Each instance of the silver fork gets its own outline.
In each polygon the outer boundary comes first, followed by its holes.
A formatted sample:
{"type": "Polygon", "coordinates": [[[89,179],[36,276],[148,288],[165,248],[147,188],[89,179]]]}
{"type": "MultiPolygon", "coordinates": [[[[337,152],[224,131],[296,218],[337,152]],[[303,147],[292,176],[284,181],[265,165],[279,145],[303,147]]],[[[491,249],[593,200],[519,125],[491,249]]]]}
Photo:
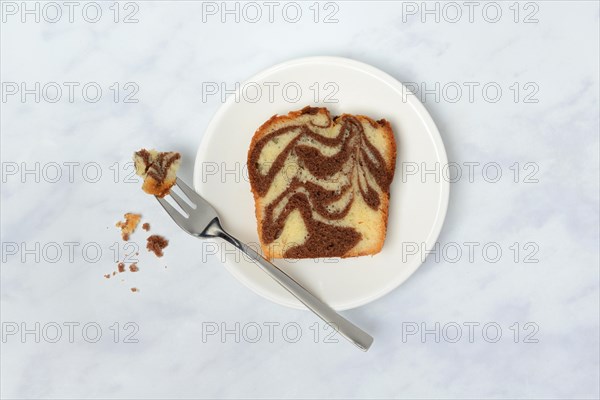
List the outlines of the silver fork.
{"type": "Polygon", "coordinates": [[[218,215],[212,206],[179,178],[177,178],[176,185],[187,197],[193,207],[176,193],[171,190],[170,196],[188,216],[184,215],[163,198],[156,197],[158,201],[178,225],[185,231],[193,236],[201,238],[220,238],[232,244],[245,253],[268,275],[343,336],[362,350],[367,351],[373,342],[373,338],[361,329],[343,317],[327,305],[318,299],[288,275],[251,248],[228,233],[221,226],[218,215]]]}

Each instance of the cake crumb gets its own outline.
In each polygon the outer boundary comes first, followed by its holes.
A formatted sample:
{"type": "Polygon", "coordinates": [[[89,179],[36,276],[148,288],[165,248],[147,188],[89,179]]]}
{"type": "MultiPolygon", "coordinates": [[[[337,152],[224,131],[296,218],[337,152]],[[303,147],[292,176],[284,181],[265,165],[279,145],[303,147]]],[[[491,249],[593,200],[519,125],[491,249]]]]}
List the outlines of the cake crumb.
{"type": "Polygon", "coordinates": [[[129,270],[132,272],[138,272],[139,270],[139,266],[138,268],[137,263],[134,263],[129,266],[129,270]]]}
{"type": "Polygon", "coordinates": [[[118,269],[119,273],[125,272],[125,264],[123,262],[119,262],[121,263],[118,263],[118,269]]]}
{"type": "Polygon", "coordinates": [[[111,275],[110,274],[106,274],[103,276],[107,279],[109,279],[111,275]]]}
{"type": "Polygon", "coordinates": [[[163,257],[163,249],[167,247],[169,242],[163,237],[159,235],[152,235],[147,238],[147,244],[146,248],[150,251],[154,253],[157,257],[163,257]]]}
{"type": "Polygon", "coordinates": [[[112,274],[112,276],[115,276],[116,275],[116,271],[113,271],[112,274]]]}
{"type": "Polygon", "coordinates": [[[144,231],[149,231],[150,229],[150,224],[146,222],[146,224],[145,222],[142,226],[142,229],[146,230],[144,231]]]}
{"type": "Polygon", "coordinates": [[[133,213],[124,214],[125,221],[118,221],[115,226],[121,229],[122,240],[128,241],[130,236],[136,229],[141,219],[141,215],[133,213]]]}
{"type": "Polygon", "coordinates": [[[135,287],[134,287],[130,289],[131,291],[132,292],[136,293],[134,292],[139,292],[139,289],[135,287]]]}

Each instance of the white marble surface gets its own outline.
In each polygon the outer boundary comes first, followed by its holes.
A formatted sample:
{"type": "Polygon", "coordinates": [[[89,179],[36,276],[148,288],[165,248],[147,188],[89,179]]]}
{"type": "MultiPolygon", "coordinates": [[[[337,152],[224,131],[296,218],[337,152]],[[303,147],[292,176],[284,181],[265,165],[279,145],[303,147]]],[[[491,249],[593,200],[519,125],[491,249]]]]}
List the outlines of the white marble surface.
{"type": "MultiPolygon", "coordinates": [[[[338,2],[337,23],[321,22],[335,7],[321,4],[318,24],[309,3],[301,3],[302,19],[296,25],[283,20],[280,3],[270,24],[265,3],[258,3],[264,15],[258,23],[206,14],[222,3],[178,2],[136,2],[138,23],[114,23],[111,3],[103,3],[100,22],[88,23],[80,13],[86,3],[79,3],[69,23],[68,8],[60,3],[62,19],[52,24],[56,11],[47,7],[38,24],[28,13],[21,22],[21,2],[2,2],[1,49],[2,110],[1,117],[2,196],[1,343],[1,396],[9,398],[599,398],[599,367],[598,48],[599,11],[597,3],[560,1],[520,3],[518,24],[510,2],[501,2],[502,17],[494,24],[482,17],[483,2],[476,7],[470,23],[466,6],[461,4],[463,19],[451,24],[456,10],[445,8],[438,24],[430,14],[421,22],[422,3],[338,2]],[[176,228],[157,205],[121,174],[115,183],[113,164],[124,167],[132,151],[143,145],[182,151],[182,176],[190,181],[194,156],[208,122],[222,102],[218,95],[202,99],[203,82],[225,82],[229,87],[278,62],[309,55],[339,55],[370,63],[405,82],[424,83],[428,89],[454,81],[465,88],[462,99],[451,103],[452,91],[436,103],[430,94],[424,101],[439,127],[451,161],[500,164],[503,175],[498,183],[487,183],[477,168],[473,183],[465,176],[452,186],[448,216],[439,241],[442,246],[455,242],[464,254],[454,263],[451,245],[442,259],[430,258],[404,285],[380,300],[345,314],[375,336],[373,349],[364,354],[342,341],[326,344],[323,325],[315,344],[312,314],[275,305],[252,293],[226,272],[216,256],[201,257],[199,243],[176,228]],[[172,240],[162,261],[140,252],[140,273],[103,279],[114,268],[112,244],[120,241],[113,223],[126,211],[141,211],[154,230],[172,240]],[[63,88],[63,97],[54,104],[51,84],[39,101],[10,92],[23,81],[30,88],[56,81],[63,88]],[[439,322],[443,334],[438,344],[433,336],[406,335],[407,331],[423,323],[431,330],[439,322]],[[485,243],[497,243],[504,252],[497,263],[486,262],[480,251],[485,243]],[[494,81],[502,88],[502,97],[495,104],[483,98],[480,87],[494,81]],[[95,81],[104,91],[96,104],[83,99],[80,88],[95,81]],[[490,344],[482,335],[482,325],[495,322],[503,330],[500,340],[490,344]],[[239,322],[242,337],[205,335],[212,326],[234,329],[239,322]],[[138,84],[137,103],[123,103],[126,82],[138,84]],[[528,162],[537,164],[536,183],[524,183],[523,167],[528,162]],[[137,325],[136,343],[125,343],[126,322],[137,325]],[[102,336],[95,344],[93,325],[84,337],[81,329],[87,322],[102,327],[102,336]],[[294,336],[293,324],[285,337],[282,326],[297,323],[303,334],[296,343],[288,343],[294,336]],[[522,262],[535,247],[522,248],[528,241],[537,246],[536,263],[522,262]],[[34,173],[21,176],[22,168],[33,168],[40,162],[39,183],[34,173]],[[121,98],[115,104],[110,86],[119,81],[121,98]],[[77,82],[72,103],[63,82],[77,82]],[[520,162],[521,174],[517,184],[509,167],[520,162]],[[480,242],[470,261],[465,242],[480,242]],[[463,338],[452,344],[455,324],[462,326],[463,338]],[[479,82],[470,102],[465,82],[479,82]],[[63,162],[76,162],[72,183],[63,162]],[[21,337],[22,329],[34,330],[39,322],[39,344],[33,332],[21,337]],[[471,342],[465,323],[478,323],[471,342]],[[54,183],[55,163],[63,166],[61,179],[54,183]],[[71,261],[65,242],[78,243],[71,261]],[[21,250],[34,248],[40,244],[39,259],[21,250]],[[115,344],[111,326],[118,321],[120,336],[115,344]],[[523,23],[523,18],[534,11],[538,23],[523,23]],[[67,323],[78,323],[71,343],[67,323]],[[258,323],[264,336],[251,344],[258,323]],[[540,90],[531,97],[538,103],[523,102],[536,86],[540,90]],[[96,245],[103,251],[99,261],[92,262],[96,245]],[[537,326],[534,344],[524,338],[537,326]],[[513,82],[520,86],[519,98],[514,102],[513,82]],[[278,323],[269,342],[268,323],[278,323]],[[517,263],[511,244],[520,243],[517,263]],[[95,167],[99,165],[102,175],[94,184],[95,167]],[[514,322],[519,323],[519,338],[515,344],[514,322]],[[63,331],[54,344],[56,323],[63,331]],[[87,261],[80,250],[88,243],[87,261]],[[58,258],[54,242],[63,250],[58,258]]],[[[133,10],[121,2],[119,20],[133,10]]],[[[131,240],[143,247],[145,235],[138,233],[131,240]]],[[[94,18],[93,6],[87,7],[88,18],[94,18]]],[[[496,14],[488,5],[488,20],[496,14]]]]}

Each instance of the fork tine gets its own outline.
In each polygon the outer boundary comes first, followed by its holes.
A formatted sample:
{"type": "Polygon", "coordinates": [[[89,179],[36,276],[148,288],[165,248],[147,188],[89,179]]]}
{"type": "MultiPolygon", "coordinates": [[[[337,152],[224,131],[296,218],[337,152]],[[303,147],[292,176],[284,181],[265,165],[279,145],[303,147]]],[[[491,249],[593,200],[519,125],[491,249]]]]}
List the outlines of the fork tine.
{"type": "Polygon", "coordinates": [[[198,201],[199,195],[182,180],[178,177],[176,182],[178,187],[185,193],[192,202],[196,204],[198,201]]]}
{"type": "Polygon", "coordinates": [[[171,196],[174,200],[181,208],[184,211],[189,215],[193,210],[193,208],[184,200],[177,194],[173,191],[169,191],[171,196]]]}
{"type": "Polygon", "coordinates": [[[168,202],[166,199],[155,196],[158,201],[162,206],[165,210],[180,227],[187,231],[187,228],[185,228],[186,217],[182,215],[179,211],[170,204],[168,202]]]}

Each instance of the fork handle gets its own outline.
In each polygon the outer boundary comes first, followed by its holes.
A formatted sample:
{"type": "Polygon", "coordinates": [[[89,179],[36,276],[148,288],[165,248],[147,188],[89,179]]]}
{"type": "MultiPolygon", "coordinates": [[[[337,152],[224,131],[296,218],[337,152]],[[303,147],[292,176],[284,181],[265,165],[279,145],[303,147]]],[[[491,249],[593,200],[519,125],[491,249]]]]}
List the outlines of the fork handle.
{"type": "Polygon", "coordinates": [[[326,304],[313,295],[292,278],[275,265],[270,262],[249,246],[227,233],[222,227],[218,226],[220,231],[214,236],[219,236],[232,244],[252,258],[255,263],[274,280],[294,296],[315,314],[335,329],[343,336],[363,351],[367,351],[370,347],[373,341],[372,337],[354,324],[346,319],[326,304]]]}

